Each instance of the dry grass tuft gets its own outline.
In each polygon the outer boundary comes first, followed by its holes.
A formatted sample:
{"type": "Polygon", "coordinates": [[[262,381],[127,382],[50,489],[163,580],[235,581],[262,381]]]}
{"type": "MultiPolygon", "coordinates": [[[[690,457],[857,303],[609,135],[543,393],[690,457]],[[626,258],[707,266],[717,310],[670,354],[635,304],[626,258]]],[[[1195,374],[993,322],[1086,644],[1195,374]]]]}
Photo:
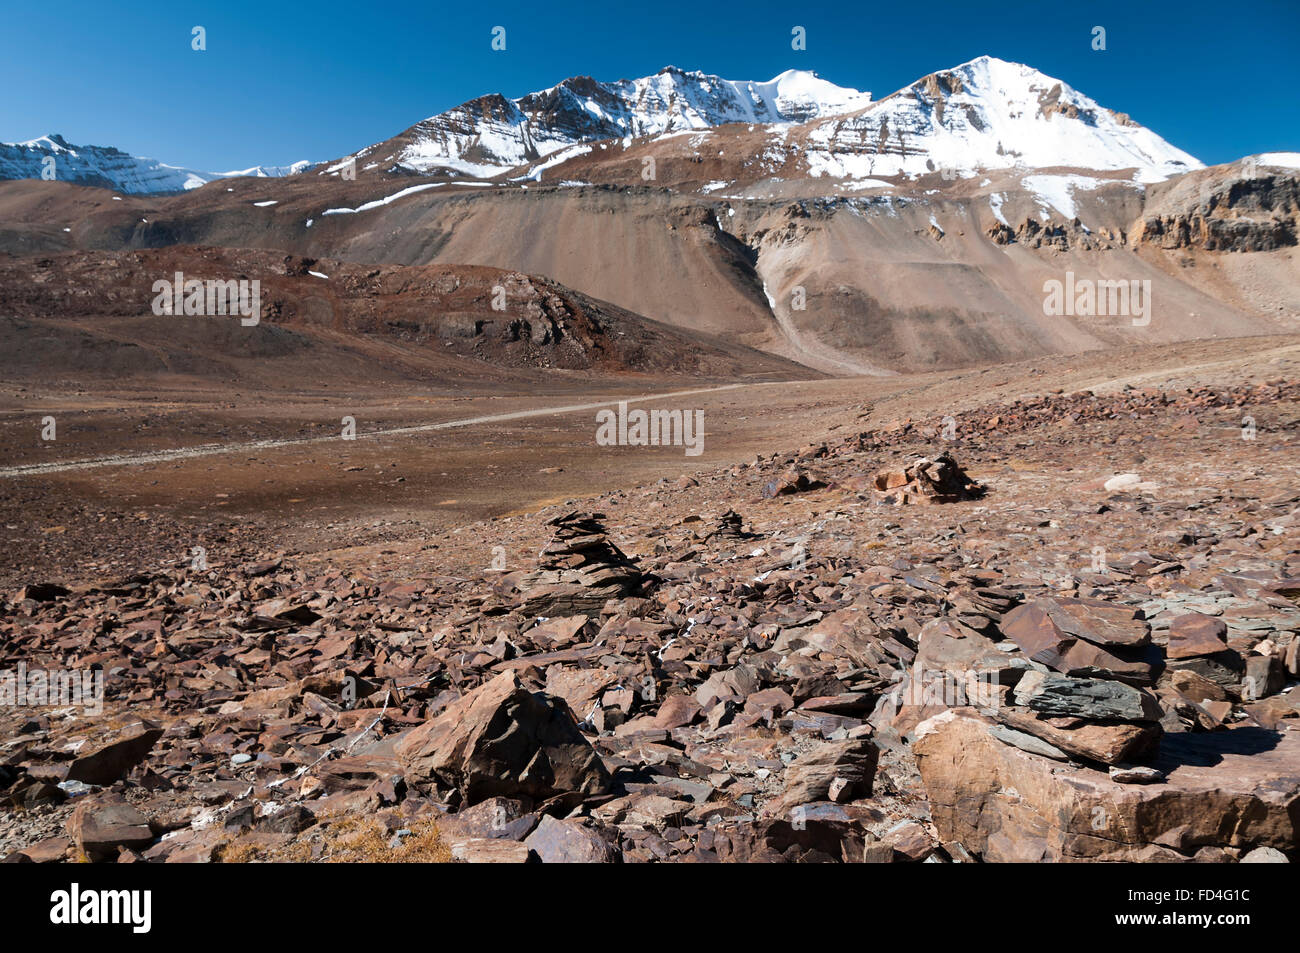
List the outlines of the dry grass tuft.
{"type": "Polygon", "coordinates": [[[452,861],[451,849],[442,842],[434,818],[413,820],[407,828],[413,832],[402,839],[400,846],[390,846],[393,835],[377,821],[360,816],[346,816],[305,832],[304,836],[282,847],[270,848],[262,845],[236,842],[223,846],[218,852],[218,861],[225,863],[272,862],[293,863],[448,863],[452,861]]]}

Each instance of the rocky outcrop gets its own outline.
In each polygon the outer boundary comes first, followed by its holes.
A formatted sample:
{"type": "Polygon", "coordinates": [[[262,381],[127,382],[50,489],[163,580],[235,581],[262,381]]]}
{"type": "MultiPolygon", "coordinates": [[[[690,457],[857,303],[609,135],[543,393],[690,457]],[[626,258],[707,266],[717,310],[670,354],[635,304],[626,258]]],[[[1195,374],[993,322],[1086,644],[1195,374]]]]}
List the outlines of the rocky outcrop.
{"type": "Polygon", "coordinates": [[[1167,737],[1153,766],[1165,776],[1162,784],[1121,784],[1104,772],[1076,764],[1067,765],[997,740],[990,720],[973,713],[952,710],[921,724],[913,747],[941,840],[958,843],[982,860],[1014,862],[1231,860],[1259,847],[1294,851],[1300,834],[1300,733],[1275,733],[1247,727],[1206,735],[1167,737]]]}
{"type": "Polygon", "coordinates": [[[1127,237],[1122,229],[1101,228],[1094,230],[1085,227],[1078,216],[1066,222],[1048,220],[1044,222],[1028,216],[1014,230],[1008,223],[998,222],[988,228],[984,234],[997,245],[1019,244],[1031,248],[1049,248],[1063,251],[1072,248],[1087,250],[1119,248],[1127,244],[1127,237]]]}
{"type": "Polygon", "coordinates": [[[1261,166],[1250,157],[1242,162],[1191,173],[1170,184],[1152,187],[1145,213],[1131,228],[1132,242],[1167,249],[1197,248],[1222,252],[1258,252],[1296,245],[1300,227],[1300,177],[1295,172],[1261,166]]]}

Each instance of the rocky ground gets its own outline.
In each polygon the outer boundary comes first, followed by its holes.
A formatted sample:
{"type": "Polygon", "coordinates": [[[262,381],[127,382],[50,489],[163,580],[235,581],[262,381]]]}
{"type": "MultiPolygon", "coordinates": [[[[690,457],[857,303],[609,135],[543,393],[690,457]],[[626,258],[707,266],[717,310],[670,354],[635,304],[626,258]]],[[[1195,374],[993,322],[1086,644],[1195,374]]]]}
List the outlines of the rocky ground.
{"type": "Polygon", "coordinates": [[[65,707],[0,709],[0,852],[13,861],[459,860],[464,861],[935,861],[1145,860],[1281,862],[1300,858],[1300,379],[1221,374],[1218,379],[1004,397],[859,430],[802,448],[358,553],[258,554],[244,562],[198,567],[188,562],[70,587],[37,580],[6,594],[0,619],[0,669],[103,670],[106,699],[101,714],[65,707]]]}

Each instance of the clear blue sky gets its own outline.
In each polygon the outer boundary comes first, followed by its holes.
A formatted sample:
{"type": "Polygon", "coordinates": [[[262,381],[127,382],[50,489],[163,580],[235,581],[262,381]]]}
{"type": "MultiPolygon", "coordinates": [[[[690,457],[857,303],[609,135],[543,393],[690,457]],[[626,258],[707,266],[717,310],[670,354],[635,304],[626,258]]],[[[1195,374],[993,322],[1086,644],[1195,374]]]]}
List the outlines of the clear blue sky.
{"type": "Polygon", "coordinates": [[[338,157],[398,132],[418,120],[486,92],[518,96],[582,73],[606,80],[647,75],[668,64],[738,79],[766,80],[786,68],[811,69],[832,82],[885,95],[928,73],[986,53],[1031,65],[1132,117],[1209,164],[1269,150],[1300,150],[1299,88],[1292,77],[1300,56],[1300,0],[1183,0],[938,0],[833,4],[760,0],[749,4],[642,0],[608,3],[422,2],[198,3],[174,0],[6,2],[0,58],[0,141],[19,141],[58,131],[76,143],[108,145],[206,172],[338,157]],[[796,23],[807,28],[808,50],[792,51],[789,32],[796,23]],[[498,24],[507,27],[507,51],[490,50],[490,30],[498,24]],[[207,28],[207,51],[191,51],[191,27],[207,28]],[[1107,51],[1090,49],[1095,24],[1107,29],[1107,51]]]}

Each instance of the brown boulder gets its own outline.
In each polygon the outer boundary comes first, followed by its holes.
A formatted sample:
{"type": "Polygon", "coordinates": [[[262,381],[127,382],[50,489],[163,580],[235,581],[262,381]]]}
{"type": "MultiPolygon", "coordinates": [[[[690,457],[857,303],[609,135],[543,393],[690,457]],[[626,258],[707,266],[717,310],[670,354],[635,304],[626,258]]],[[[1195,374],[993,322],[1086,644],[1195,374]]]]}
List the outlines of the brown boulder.
{"type": "MultiPolygon", "coordinates": [[[[1044,598],[1014,608],[1004,616],[1001,626],[1003,634],[1018,645],[1032,659],[1067,675],[1118,679],[1143,684],[1149,683],[1154,678],[1155,668],[1146,648],[1139,641],[1107,649],[1088,640],[1088,635],[1115,639],[1118,621],[1114,615],[1079,618],[1091,609],[1081,600],[1060,600],[1044,598]]],[[[1130,629],[1130,638],[1136,631],[1130,629]]]]}
{"type": "Polygon", "coordinates": [[[1140,611],[1132,607],[1089,598],[1056,598],[1047,600],[1047,610],[1060,631],[1100,646],[1141,646],[1150,642],[1150,628],[1140,616],[1140,611]]]}
{"type": "Polygon", "coordinates": [[[1220,619],[1194,612],[1178,616],[1171,621],[1166,655],[1169,659],[1178,659],[1214,655],[1227,649],[1226,636],[1228,626],[1220,619]]]}
{"type": "Polygon", "coordinates": [[[499,797],[492,797],[452,814],[444,816],[438,820],[438,833],[442,841],[452,848],[472,839],[499,839],[522,841],[538,823],[538,814],[525,811],[523,803],[517,800],[499,797]]]}
{"type": "Polygon", "coordinates": [[[692,696],[683,694],[674,694],[666,697],[653,718],[653,723],[655,727],[669,730],[691,724],[701,714],[701,706],[692,696]]]}
{"type": "Polygon", "coordinates": [[[17,852],[27,861],[35,863],[52,863],[65,861],[71,843],[67,837],[53,836],[42,840],[17,852]]]}
{"type": "Polygon", "coordinates": [[[994,717],[1008,727],[1033,735],[1076,758],[1108,764],[1116,764],[1143,759],[1152,753],[1161,736],[1161,731],[1158,725],[1116,722],[1102,723],[1069,717],[1054,717],[1023,708],[1003,707],[994,710],[994,717]]]}
{"type": "Polygon", "coordinates": [[[563,700],[526,690],[514,672],[506,671],[477,688],[398,741],[395,750],[405,768],[408,782],[432,782],[458,791],[463,802],[470,805],[492,796],[514,797],[524,796],[540,802],[563,794],[596,795],[609,787],[608,773],[563,700]]]}
{"type": "Polygon", "coordinates": [[[120,848],[144,848],[153,842],[154,834],[146,817],[123,800],[86,801],[76,808],[66,824],[67,830],[77,849],[93,862],[115,858],[120,848]]]}
{"type": "Polygon", "coordinates": [[[160,726],[141,720],[88,742],[80,749],[67,774],[67,779],[95,785],[109,785],[125,776],[146,757],[163,732],[160,726]]]}
{"type": "Polygon", "coordinates": [[[1101,771],[1079,765],[1065,765],[1001,743],[988,732],[989,721],[968,710],[951,710],[922,724],[913,748],[938,832],[944,843],[955,841],[985,861],[1178,860],[1264,846],[1284,851],[1296,850],[1300,833],[1300,733],[1241,728],[1213,733],[1167,735],[1152,766],[1165,775],[1164,784],[1119,784],[1101,771]]]}
{"type": "Polygon", "coordinates": [[[593,829],[575,820],[559,820],[549,816],[543,816],[535,829],[523,842],[545,863],[603,863],[616,862],[619,858],[617,851],[608,841],[593,829]]]}
{"type": "Polygon", "coordinates": [[[949,673],[963,678],[973,674],[988,676],[1011,667],[1007,653],[998,650],[993,640],[949,617],[941,617],[928,622],[921,628],[917,641],[917,654],[914,664],[914,675],[919,678],[924,673],[949,673]]]}
{"type": "Polygon", "coordinates": [[[784,790],[780,797],[766,806],[765,813],[771,816],[788,815],[800,806],[823,800],[847,801],[871,796],[879,754],[877,747],[870,738],[860,737],[822,744],[811,752],[800,757],[787,768],[784,790]]]}
{"type": "Polygon", "coordinates": [[[892,845],[880,843],[867,829],[867,825],[877,823],[881,817],[880,812],[859,806],[820,802],[804,805],[793,815],[757,818],[737,818],[722,822],[715,828],[713,842],[717,858],[725,862],[793,862],[797,863],[826,862],[889,862],[895,854],[892,845]]]}

